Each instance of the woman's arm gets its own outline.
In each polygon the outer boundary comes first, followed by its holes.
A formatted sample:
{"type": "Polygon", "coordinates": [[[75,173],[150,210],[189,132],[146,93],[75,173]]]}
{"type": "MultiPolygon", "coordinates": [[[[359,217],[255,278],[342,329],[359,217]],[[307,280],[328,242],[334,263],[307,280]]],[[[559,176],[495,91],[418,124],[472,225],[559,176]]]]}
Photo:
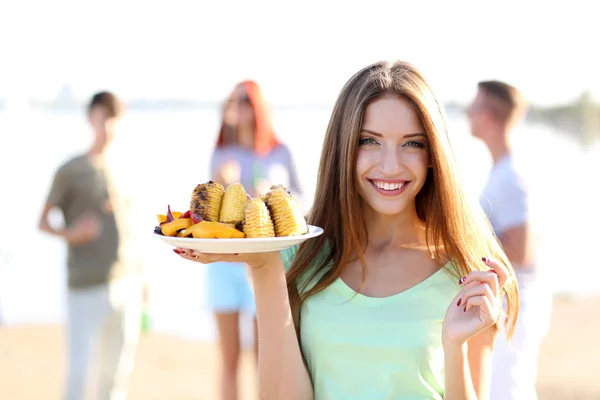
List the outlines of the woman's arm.
{"type": "Polygon", "coordinates": [[[478,400],[477,394],[474,388],[471,372],[471,367],[469,363],[469,352],[467,343],[461,344],[452,343],[452,344],[444,346],[445,368],[445,389],[444,400],[478,400]]]}
{"type": "Polygon", "coordinates": [[[495,326],[491,326],[468,341],[468,360],[474,389],[478,400],[485,400],[489,398],[491,378],[492,368],[492,354],[498,330],[495,326]]]}
{"type": "Polygon", "coordinates": [[[509,276],[506,267],[484,256],[482,260],[490,269],[486,271],[473,271],[459,280],[459,284],[464,285],[462,289],[452,301],[447,310],[442,330],[442,337],[445,359],[445,400],[485,400],[489,398],[491,371],[491,358],[493,348],[498,331],[496,325],[500,316],[502,300],[502,289],[509,276]]]}
{"type": "Polygon", "coordinates": [[[247,264],[249,268],[255,297],[258,328],[259,376],[260,391],[263,400],[310,400],[315,399],[309,375],[302,358],[300,346],[297,338],[288,297],[287,285],[283,262],[279,252],[243,254],[238,255],[197,253],[188,249],[176,249],[177,253],[183,258],[205,264],[219,261],[232,262],[242,262],[247,264]]]}
{"type": "Polygon", "coordinates": [[[285,274],[282,260],[278,256],[274,263],[257,268],[252,268],[251,273],[255,296],[257,315],[259,346],[259,383],[263,400],[277,400],[281,399],[300,400],[310,400],[314,398],[311,381],[302,359],[301,351],[297,338],[290,307],[285,274]]]}
{"type": "Polygon", "coordinates": [[[489,398],[491,371],[491,358],[495,337],[496,327],[491,327],[473,337],[466,344],[450,344],[444,346],[445,356],[445,400],[485,400],[489,398]]]}

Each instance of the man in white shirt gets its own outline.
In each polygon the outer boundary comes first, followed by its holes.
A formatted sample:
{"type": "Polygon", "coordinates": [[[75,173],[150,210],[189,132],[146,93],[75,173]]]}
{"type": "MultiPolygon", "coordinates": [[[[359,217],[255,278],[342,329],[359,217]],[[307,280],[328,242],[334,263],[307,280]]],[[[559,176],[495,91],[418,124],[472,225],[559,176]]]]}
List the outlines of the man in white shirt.
{"type": "Polygon", "coordinates": [[[492,226],[515,270],[520,291],[520,313],[512,343],[508,343],[503,333],[499,335],[494,351],[490,400],[536,400],[537,365],[540,345],[548,329],[551,307],[551,293],[540,280],[536,257],[537,240],[530,205],[530,194],[527,181],[511,153],[510,135],[514,127],[526,114],[527,104],[520,92],[514,87],[500,81],[485,81],[478,84],[478,92],[469,110],[469,117],[473,136],[480,139],[487,145],[493,160],[493,167],[487,184],[481,197],[481,205],[488,216],[492,226]]]}

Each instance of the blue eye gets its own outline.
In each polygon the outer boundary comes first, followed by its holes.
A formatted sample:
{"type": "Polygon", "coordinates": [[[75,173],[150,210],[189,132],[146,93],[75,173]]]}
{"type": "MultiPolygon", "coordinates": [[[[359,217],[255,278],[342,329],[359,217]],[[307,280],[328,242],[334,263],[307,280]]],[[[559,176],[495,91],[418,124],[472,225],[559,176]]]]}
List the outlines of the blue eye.
{"type": "Polygon", "coordinates": [[[366,138],[361,138],[359,141],[359,145],[365,145],[378,144],[378,143],[374,138],[370,137],[364,137],[366,138]]]}
{"type": "Polygon", "coordinates": [[[404,144],[403,146],[419,148],[425,148],[425,144],[421,142],[412,140],[404,144]]]}

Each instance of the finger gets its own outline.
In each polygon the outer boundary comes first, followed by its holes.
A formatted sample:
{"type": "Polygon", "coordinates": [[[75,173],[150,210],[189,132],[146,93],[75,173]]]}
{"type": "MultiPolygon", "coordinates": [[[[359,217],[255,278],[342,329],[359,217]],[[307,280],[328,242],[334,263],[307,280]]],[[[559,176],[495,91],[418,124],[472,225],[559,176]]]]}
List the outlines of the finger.
{"type": "Polygon", "coordinates": [[[200,253],[192,252],[188,257],[193,260],[204,264],[208,264],[221,261],[225,261],[221,255],[217,254],[204,253],[200,253]]]}
{"type": "Polygon", "coordinates": [[[240,257],[237,253],[233,254],[211,253],[204,253],[193,250],[191,250],[191,256],[195,258],[201,258],[206,260],[210,260],[210,262],[223,261],[229,262],[232,261],[240,262],[240,257]]]}
{"type": "Polygon", "coordinates": [[[470,298],[464,308],[464,312],[468,311],[475,307],[479,307],[481,310],[483,315],[486,315],[490,317],[490,320],[488,322],[490,325],[496,322],[499,315],[493,305],[486,296],[476,296],[470,298]]]}
{"type": "Polygon", "coordinates": [[[484,257],[482,260],[486,265],[494,270],[498,276],[499,289],[501,290],[505,284],[511,277],[510,272],[506,266],[500,263],[493,259],[487,258],[489,257],[484,257]]]}
{"type": "Polygon", "coordinates": [[[220,261],[231,262],[244,262],[245,260],[237,254],[227,254],[207,253],[203,253],[188,249],[177,248],[173,251],[178,254],[183,258],[194,261],[200,262],[204,264],[212,263],[220,261]]]}
{"type": "Polygon", "coordinates": [[[498,277],[497,273],[493,270],[487,271],[472,271],[467,275],[460,280],[459,283],[462,281],[462,283],[480,282],[485,283],[490,287],[495,296],[499,291],[501,286],[499,284],[498,277]]]}
{"type": "Polygon", "coordinates": [[[481,284],[480,282],[476,281],[465,284],[464,286],[455,297],[453,300],[453,304],[455,304],[456,305],[459,299],[463,296],[465,292],[471,288],[481,284]]]}
{"type": "Polygon", "coordinates": [[[464,290],[462,297],[458,300],[457,305],[458,306],[467,304],[469,298],[473,297],[482,296],[487,297],[493,303],[495,296],[490,286],[485,283],[478,283],[473,286],[469,287],[468,289],[464,290]]]}
{"type": "Polygon", "coordinates": [[[182,255],[183,256],[189,256],[193,257],[194,255],[198,255],[199,253],[191,249],[181,248],[176,248],[174,251],[178,254],[182,255]]]}
{"type": "Polygon", "coordinates": [[[173,250],[175,253],[179,255],[183,258],[191,260],[196,261],[199,259],[198,255],[194,254],[193,250],[189,249],[179,248],[177,248],[173,250]]]}

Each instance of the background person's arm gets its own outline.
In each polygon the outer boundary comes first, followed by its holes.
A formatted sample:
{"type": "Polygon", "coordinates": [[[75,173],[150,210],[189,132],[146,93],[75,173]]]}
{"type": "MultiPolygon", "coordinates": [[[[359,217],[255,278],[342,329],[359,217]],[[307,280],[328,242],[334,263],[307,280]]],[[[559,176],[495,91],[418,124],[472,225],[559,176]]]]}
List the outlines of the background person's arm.
{"type": "Polygon", "coordinates": [[[533,234],[531,212],[529,204],[529,193],[525,182],[519,176],[512,176],[505,179],[502,183],[500,195],[492,210],[497,224],[496,228],[500,231],[498,237],[507,256],[516,269],[527,268],[533,264],[534,258],[535,239],[533,234]]]}

